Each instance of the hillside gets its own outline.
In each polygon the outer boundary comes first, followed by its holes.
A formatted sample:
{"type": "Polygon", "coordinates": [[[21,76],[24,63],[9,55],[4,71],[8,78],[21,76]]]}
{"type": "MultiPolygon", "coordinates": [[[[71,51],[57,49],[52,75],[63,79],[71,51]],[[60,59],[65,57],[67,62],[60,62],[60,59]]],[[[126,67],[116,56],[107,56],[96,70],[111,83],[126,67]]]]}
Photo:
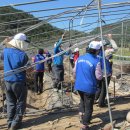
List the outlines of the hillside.
{"type": "MultiPolygon", "coordinates": [[[[122,35],[120,35],[122,32],[122,22],[115,22],[115,23],[104,25],[102,29],[103,29],[103,33],[107,32],[108,30],[112,30],[107,33],[111,33],[116,35],[113,35],[114,40],[117,42],[118,46],[122,45],[121,44],[122,38],[121,40],[122,36],[122,35]]],[[[130,46],[128,45],[130,42],[130,37],[129,36],[130,30],[129,25],[130,27],[130,21],[128,20],[124,20],[123,22],[123,41],[126,47],[130,46]]],[[[98,27],[96,28],[89,34],[94,35],[100,33],[100,28],[98,27]]]]}
{"type": "MultiPolygon", "coordinates": [[[[21,10],[16,9],[12,7],[3,7],[5,8],[0,8],[0,35],[3,36],[12,36],[18,32],[20,32],[26,29],[32,25],[34,25],[42,21],[32,15],[21,10]]],[[[45,23],[45,24],[27,33],[27,34],[29,38],[34,44],[33,46],[39,47],[40,46],[49,46],[55,43],[53,42],[58,39],[64,32],[64,30],[59,28],[55,27],[48,23],[45,23]],[[50,40],[54,39],[53,40],[53,41],[50,40]]],[[[85,34],[82,32],[80,32],[76,30],[72,30],[71,34],[75,35],[78,34],[85,34]]],[[[66,32],[67,35],[65,37],[69,38],[69,34],[70,33],[66,32]]],[[[1,41],[5,38],[1,37],[0,36],[0,41],[1,41]]]]}
{"type": "MultiPolygon", "coordinates": [[[[1,14],[4,14],[2,15],[0,15],[0,29],[2,33],[0,34],[7,36],[11,36],[15,34],[16,34],[17,31],[20,32],[24,30],[29,27],[29,26],[34,25],[40,22],[41,21],[37,18],[36,18],[32,15],[24,12],[20,10],[18,10],[12,7],[6,7],[4,8],[0,8],[0,10],[1,14]],[[16,12],[20,12],[22,13],[14,14],[10,14],[13,13],[18,13],[16,12]],[[11,13],[7,15],[4,15],[6,13],[11,13]],[[18,27],[18,31],[17,29],[18,27]]],[[[63,30],[59,30],[58,28],[54,27],[50,24],[47,23],[34,30],[29,32],[29,33],[26,34],[29,36],[30,36],[30,40],[33,41],[37,41],[38,39],[42,40],[46,38],[51,38],[51,36],[53,36],[57,37],[63,33],[63,30]],[[45,32],[49,32],[47,31],[51,31],[50,33],[46,33],[41,35],[36,35],[36,34],[45,32]],[[55,30],[57,31],[54,31],[55,30]]]]}

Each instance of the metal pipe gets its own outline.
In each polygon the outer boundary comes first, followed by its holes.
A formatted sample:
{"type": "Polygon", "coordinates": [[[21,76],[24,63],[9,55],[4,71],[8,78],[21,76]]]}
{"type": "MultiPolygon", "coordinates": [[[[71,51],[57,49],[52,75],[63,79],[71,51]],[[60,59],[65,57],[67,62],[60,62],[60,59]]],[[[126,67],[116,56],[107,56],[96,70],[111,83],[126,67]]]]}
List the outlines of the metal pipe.
{"type": "Polygon", "coordinates": [[[28,2],[22,3],[12,4],[1,6],[0,7],[0,8],[7,7],[19,6],[32,4],[36,4],[46,2],[58,1],[56,0],[38,0],[40,1],[28,2]]]}
{"type": "Polygon", "coordinates": [[[103,38],[102,25],[101,12],[101,0],[98,0],[98,4],[99,18],[100,30],[102,43],[102,47],[103,57],[104,66],[105,80],[106,93],[107,95],[106,94],[107,98],[109,112],[109,115],[112,128],[112,130],[114,130],[113,125],[112,115],[111,110],[109,98],[108,87],[108,82],[107,78],[106,65],[105,56],[105,52],[103,44],[103,38]]]}

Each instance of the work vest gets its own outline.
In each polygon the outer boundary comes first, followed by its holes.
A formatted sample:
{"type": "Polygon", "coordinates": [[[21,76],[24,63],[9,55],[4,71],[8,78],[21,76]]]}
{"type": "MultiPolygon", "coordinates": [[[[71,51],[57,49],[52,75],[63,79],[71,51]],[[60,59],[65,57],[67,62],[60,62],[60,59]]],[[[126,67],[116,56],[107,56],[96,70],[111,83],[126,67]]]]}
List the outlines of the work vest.
{"type": "MultiPolygon", "coordinates": [[[[38,71],[44,71],[44,61],[43,63],[37,64],[36,65],[35,70],[38,71]]],[[[35,57],[34,62],[37,62],[45,59],[45,57],[41,54],[37,54],[35,57]]]]}
{"type": "Polygon", "coordinates": [[[76,68],[76,73],[75,88],[77,90],[91,94],[95,94],[95,93],[97,89],[97,80],[95,74],[96,67],[99,62],[98,58],[96,58],[98,57],[89,53],[86,53],[88,54],[79,57],[77,61],[76,68]]]}

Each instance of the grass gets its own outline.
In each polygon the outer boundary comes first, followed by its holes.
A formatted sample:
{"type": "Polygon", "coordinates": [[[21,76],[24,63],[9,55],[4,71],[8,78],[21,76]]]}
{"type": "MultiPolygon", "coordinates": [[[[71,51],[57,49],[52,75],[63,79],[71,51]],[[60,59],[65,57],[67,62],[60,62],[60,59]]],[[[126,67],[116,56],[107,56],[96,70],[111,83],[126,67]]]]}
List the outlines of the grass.
{"type": "Polygon", "coordinates": [[[121,48],[119,48],[117,52],[115,53],[116,55],[120,55],[119,56],[115,56],[115,55],[113,57],[113,59],[118,60],[130,61],[130,57],[130,52],[129,48],[122,48],[122,56],[129,56],[129,57],[119,57],[121,55],[121,48]]]}
{"type": "MultiPolygon", "coordinates": [[[[129,48],[122,48],[122,55],[125,56],[130,56],[130,52],[129,48]]],[[[121,49],[120,47],[116,53],[117,55],[121,55],[121,49]]]]}

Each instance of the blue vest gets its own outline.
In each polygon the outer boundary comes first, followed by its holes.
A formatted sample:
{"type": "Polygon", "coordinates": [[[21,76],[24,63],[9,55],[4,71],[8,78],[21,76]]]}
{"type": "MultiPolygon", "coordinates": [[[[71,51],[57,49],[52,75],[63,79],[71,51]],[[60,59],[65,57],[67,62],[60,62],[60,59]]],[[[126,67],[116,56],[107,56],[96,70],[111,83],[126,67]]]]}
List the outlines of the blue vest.
{"type": "MultiPolygon", "coordinates": [[[[110,61],[109,63],[109,58],[108,61],[105,57],[106,67],[106,71],[107,75],[111,74],[112,72],[112,67],[110,61]]],[[[104,75],[104,66],[103,53],[101,49],[100,52],[98,56],[99,59],[101,64],[101,68],[104,75]]]]}
{"type": "MultiPolygon", "coordinates": [[[[3,58],[4,62],[4,72],[6,72],[10,71],[14,69],[17,69],[26,65],[28,60],[28,58],[25,52],[15,48],[5,48],[3,52],[4,57],[3,55],[4,60],[3,58]]],[[[5,81],[9,81],[13,82],[18,81],[24,81],[26,78],[26,73],[27,72],[23,71],[22,72],[8,76],[6,77],[5,75],[4,79],[5,81]]]]}
{"type": "Polygon", "coordinates": [[[91,94],[95,94],[97,89],[97,80],[95,74],[96,67],[99,62],[99,58],[98,60],[97,56],[93,55],[89,53],[86,53],[88,54],[79,57],[77,61],[76,69],[76,73],[75,88],[77,90],[91,94]]]}
{"type": "MultiPolygon", "coordinates": [[[[43,63],[38,64],[37,63],[35,68],[36,70],[37,71],[44,71],[44,61],[43,63]]],[[[35,57],[34,62],[37,62],[45,59],[45,57],[41,54],[37,54],[35,57]]]]}

